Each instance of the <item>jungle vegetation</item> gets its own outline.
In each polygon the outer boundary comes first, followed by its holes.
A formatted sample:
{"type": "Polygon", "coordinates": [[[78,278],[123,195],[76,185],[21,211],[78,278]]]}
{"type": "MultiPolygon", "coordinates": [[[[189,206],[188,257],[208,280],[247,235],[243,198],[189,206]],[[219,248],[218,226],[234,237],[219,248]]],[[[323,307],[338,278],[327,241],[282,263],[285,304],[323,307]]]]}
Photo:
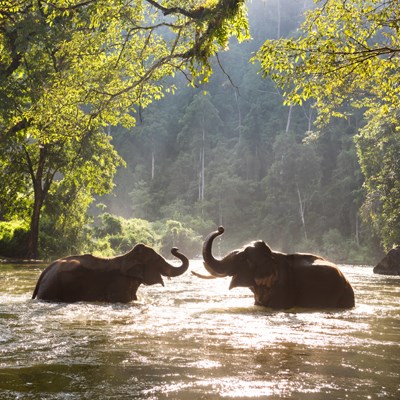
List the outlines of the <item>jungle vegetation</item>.
{"type": "Polygon", "coordinates": [[[84,251],[110,255],[128,250],[135,243],[143,241],[167,254],[174,245],[192,257],[200,253],[202,237],[222,223],[230,237],[220,245],[231,248],[261,237],[277,250],[317,252],[338,262],[373,263],[386,250],[399,243],[400,136],[398,131],[399,11],[395,1],[339,1],[256,1],[248,3],[248,26],[242,1],[189,1],[184,10],[178,2],[60,1],[51,2],[0,2],[0,76],[0,148],[0,254],[5,257],[51,257],[84,251]]]}

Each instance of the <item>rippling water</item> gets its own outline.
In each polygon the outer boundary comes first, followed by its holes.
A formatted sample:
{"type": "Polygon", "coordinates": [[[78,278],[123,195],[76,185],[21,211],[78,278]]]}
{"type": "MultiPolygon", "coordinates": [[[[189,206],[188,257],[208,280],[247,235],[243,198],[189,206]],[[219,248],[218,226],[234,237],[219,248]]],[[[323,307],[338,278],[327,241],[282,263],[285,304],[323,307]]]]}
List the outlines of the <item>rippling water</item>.
{"type": "MultiPolygon", "coordinates": [[[[341,267],[355,289],[357,306],[353,309],[344,311],[307,311],[274,312],[253,305],[253,297],[248,289],[228,290],[229,279],[201,280],[188,273],[180,277],[165,281],[165,286],[140,287],[138,293],[141,300],[127,305],[98,303],[54,304],[29,299],[41,269],[36,267],[0,265],[0,399],[218,399],[222,398],[311,399],[400,399],[400,278],[374,275],[371,267],[341,267]]],[[[191,268],[198,271],[202,269],[200,261],[192,261],[191,268]]]]}

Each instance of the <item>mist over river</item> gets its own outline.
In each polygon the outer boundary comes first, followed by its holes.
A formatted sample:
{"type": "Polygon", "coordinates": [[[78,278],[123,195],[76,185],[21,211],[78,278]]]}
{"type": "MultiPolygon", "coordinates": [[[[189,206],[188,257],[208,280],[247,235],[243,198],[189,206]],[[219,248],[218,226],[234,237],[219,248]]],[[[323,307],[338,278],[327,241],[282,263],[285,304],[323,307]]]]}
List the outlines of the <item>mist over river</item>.
{"type": "MultiPolygon", "coordinates": [[[[400,277],[373,275],[372,267],[340,266],[353,286],[356,297],[356,308],[347,311],[299,310],[277,312],[254,306],[252,293],[247,288],[228,290],[229,279],[201,280],[189,272],[180,277],[165,281],[165,286],[141,286],[138,291],[139,301],[128,304],[80,303],[73,304],[47,303],[30,299],[34,286],[42,268],[35,266],[0,265],[0,399],[234,399],[259,398],[272,399],[400,399],[400,277]]],[[[192,261],[190,269],[203,273],[201,261],[192,261]]]]}

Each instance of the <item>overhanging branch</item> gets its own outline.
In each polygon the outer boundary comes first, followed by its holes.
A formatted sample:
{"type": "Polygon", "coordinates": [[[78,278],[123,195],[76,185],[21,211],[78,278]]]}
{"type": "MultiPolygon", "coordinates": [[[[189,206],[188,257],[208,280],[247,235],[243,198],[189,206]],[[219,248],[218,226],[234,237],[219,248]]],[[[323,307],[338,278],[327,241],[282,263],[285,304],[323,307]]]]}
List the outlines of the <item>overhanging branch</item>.
{"type": "Polygon", "coordinates": [[[162,13],[166,16],[172,14],[180,14],[193,19],[199,19],[203,18],[203,15],[205,11],[209,11],[209,10],[203,7],[201,7],[195,10],[187,10],[180,7],[173,7],[167,8],[161,5],[157,2],[153,0],[146,0],[148,3],[152,5],[158,9],[162,11],[162,13]]]}

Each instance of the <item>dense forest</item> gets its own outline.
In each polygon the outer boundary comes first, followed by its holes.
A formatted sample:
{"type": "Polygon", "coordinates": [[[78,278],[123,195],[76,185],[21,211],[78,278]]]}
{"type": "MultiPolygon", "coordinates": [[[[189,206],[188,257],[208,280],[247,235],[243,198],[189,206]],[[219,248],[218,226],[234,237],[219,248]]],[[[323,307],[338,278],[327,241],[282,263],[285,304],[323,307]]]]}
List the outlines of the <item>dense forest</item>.
{"type": "Polygon", "coordinates": [[[254,2],[249,4],[252,41],[240,44],[232,43],[229,51],[219,56],[220,69],[217,64],[209,83],[198,88],[188,87],[184,78],[177,82],[178,90],[161,101],[153,104],[141,112],[141,121],[133,130],[111,129],[114,145],[128,166],[119,170],[115,179],[116,187],[110,196],[98,200],[107,205],[107,213],[128,218],[141,218],[151,221],[178,220],[201,237],[219,225],[226,227],[226,248],[235,247],[253,239],[262,238],[276,248],[286,251],[316,251],[341,261],[366,262],[373,259],[377,248],[368,225],[362,223],[358,210],[363,202],[362,175],[358,162],[353,138],[362,122],[362,115],[353,115],[345,120],[335,118],[321,133],[319,140],[305,140],[314,129],[315,112],[310,101],[301,106],[284,106],[282,94],[272,81],[261,76],[259,63],[248,63],[252,55],[262,44],[265,39],[289,34],[296,29],[302,17],[304,2],[293,2],[291,7],[271,2],[254,2]]]}
{"type": "MultiPolygon", "coordinates": [[[[107,156],[90,167],[89,171],[96,179],[108,181],[106,189],[86,194],[76,186],[77,178],[67,181],[59,180],[54,190],[50,191],[42,212],[39,237],[39,255],[45,258],[85,251],[108,255],[124,252],[137,242],[146,242],[166,254],[173,245],[193,258],[201,253],[202,237],[219,225],[224,225],[226,233],[220,244],[222,252],[255,239],[264,239],[275,249],[285,251],[317,252],[337,262],[373,264],[381,255],[383,251],[396,243],[396,236],[382,235],[382,221],[377,221],[376,214],[382,215],[378,197],[372,198],[365,171],[390,165],[390,187],[399,172],[397,155],[400,143],[398,131],[390,123],[374,125],[390,138],[392,154],[383,149],[373,157],[370,150],[378,147],[361,139],[358,132],[366,126],[365,109],[341,104],[342,115],[334,115],[323,123],[317,121],[318,113],[313,99],[284,105],[285,93],[273,80],[262,74],[260,62],[254,57],[267,39],[276,40],[297,35],[307,9],[313,7],[313,1],[251,1],[247,5],[251,39],[241,43],[231,38],[228,50],[211,59],[213,73],[206,82],[191,85],[185,72],[163,77],[170,92],[148,104],[139,104],[130,112],[136,119],[136,126],[126,127],[120,124],[106,126],[106,137],[93,135],[82,148],[76,162],[85,163],[95,145],[107,149],[107,156]],[[386,162],[378,157],[390,157],[386,162]],[[365,164],[360,166],[360,156],[365,164]]],[[[5,190],[0,194],[4,201],[0,209],[0,254],[5,257],[24,257],[27,250],[30,195],[10,197],[12,204],[4,199],[10,191],[5,190]]],[[[399,219],[398,208],[394,207],[392,226],[399,219]]],[[[95,185],[82,179],[80,185],[95,185]]]]}

